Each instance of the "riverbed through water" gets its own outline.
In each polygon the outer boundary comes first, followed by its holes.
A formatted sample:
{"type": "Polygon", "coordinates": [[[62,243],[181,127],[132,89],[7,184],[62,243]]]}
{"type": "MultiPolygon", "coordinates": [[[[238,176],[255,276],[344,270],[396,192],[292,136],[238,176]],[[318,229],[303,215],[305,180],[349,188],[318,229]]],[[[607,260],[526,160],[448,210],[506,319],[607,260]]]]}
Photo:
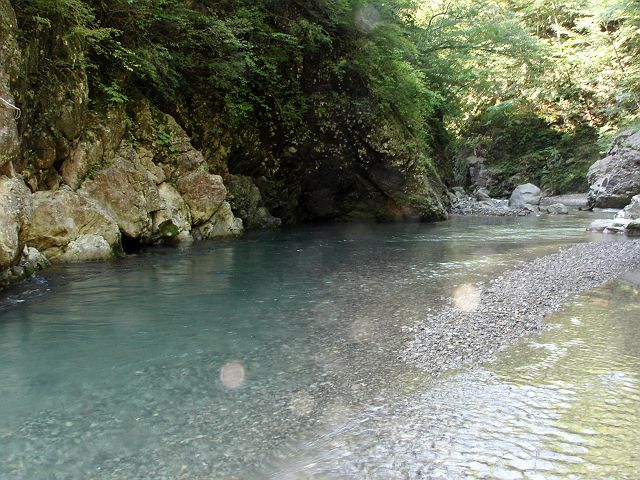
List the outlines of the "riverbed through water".
{"type": "Polygon", "coordinates": [[[0,479],[13,479],[424,478],[633,478],[640,469],[640,355],[640,286],[621,279],[574,299],[548,320],[553,327],[501,352],[496,360],[434,378],[397,359],[408,337],[402,330],[445,305],[458,285],[486,281],[521,262],[581,242],[622,240],[585,233],[590,214],[578,213],[570,216],[517,218],[457,218],[437,224],[303,226],[274,232],[257,232],[235,241],[207,242],[179,249],[153,249],[113,262],[52,267],[30,282],[0,292],[0,479]]]}

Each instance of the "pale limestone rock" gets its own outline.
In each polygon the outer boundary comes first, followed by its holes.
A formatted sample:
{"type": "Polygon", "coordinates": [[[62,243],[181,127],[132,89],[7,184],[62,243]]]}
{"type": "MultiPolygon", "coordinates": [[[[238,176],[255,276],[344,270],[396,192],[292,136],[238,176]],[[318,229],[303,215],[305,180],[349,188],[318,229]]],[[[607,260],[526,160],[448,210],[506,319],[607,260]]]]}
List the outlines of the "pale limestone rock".
{"type": "Polygon", "coordinates": [[[80,236],[68,243],[64,252],[56,260],[62,262],[78,262],[89,261],[99,259],[107,259],[113,257],[113,250],[110,244],[101,235],[91,234],[80,235],[80,236]]]}
{"type": "Polygon", "coordinates": [[[170,184],[165,182],[159,185],[158,189],[161,201],[162,208],[153,213],[153,230],[158,239],[169,238],[174,238],[178,241],[182,241],[192,238],[189,234],[191,227],[191,217],[189,207],[176,189],[170,184]]]}
{"type": "Polygon", "coordinates": [[[201,170],[197,170],[179,178],[176,184],[178,190],[190,208],[191,216],[193,225],[199,225],[207,222],[220,207],[224,201],[226,196],[226,189],[219,175],[213,175],[201,170]]]}
{"type": "Polygon", "coordinates": [[[592,221],[590,225],[586,228],[587,231],[594,232],[603,232],[608,228],[613,226],[613,220],[605,219],[598,219],[593,221],[592,221]]]}
{"type": "Polygon", "coordinates": [[[234,217],[228,202],[223,202],[218,210],[209,221],[204,224],[199,226],[195,229],[194,236],[198,239],[202,239],[221,238],[238,236],[243,233],[243,228],[242,219],[234,217]]]}
{"type": "Polygon", "coordinates": [[[18,262],[24,246],[24,237],[22,233],[24,226],[30,222],[32,214],[32,203],[31,192],[20,178],[9,178],[5,176],[0,176],[0,271],[9,268],[18,262]]]}
{"type": "Polygon", "coordinates": [[[528,205],[536,206],[540,204],[541,194],[541,190],[536,186],[530,183],[527,184],[519,185],[513,191],[509,201],[509,207],[522,208],[528,205]]]}
{"type": "Polygon", "coordinates": [[[25,229],[25,238],[28,245],[37,248],[51,261],[72,261],[93,260],[110,258],[121,251],[121,239],[119,229],[113,218],[87,196],[74,192],[66,187],[56,191],[46,191],[36,192],[33,196],[33,215],[32,220],[25,229]],[[96,250],[90,252],[90,246],[97,246],[96,250]],[[104,241],[97,241],[98,236],[104,241]]]}
{"type": "Polygon", "coordinates": [[[569,210],[567,206],[561,203],[556,203],[546,207],[546,210],[548,214],[553,215],[559,215],[568,214],[569,210]]]}
{"type": "Polygon", "coordinates": [[[109,166],[97,172],[92,179],[85,181],[80,191],[92,198],[115,220],[122,233],[133,239],[144,240],[151,240],[153,225],[151,213],[161,209],[162,205],[156,183],[156,177],[143,168],[136,167],[133,162],[121,157],[116,157],[109,166]]]}
{"type": "Polygon", "coordinates": [[[640,195],[635,195],[632,199],[630,203],[622,210],[616,214],[616,218],[627,219],[633,220],[640,219],[640,195]]]}
{"type": "Polygon", "coordinates": [[[592,208],[622,208],[630,202],[633,196],[640,194],[640,131],[629,129],[618,136],[614,141],[606,157],[596,162],[590,167],[587,175],[590,186],[588,197],[588,206],[592,208]]]}

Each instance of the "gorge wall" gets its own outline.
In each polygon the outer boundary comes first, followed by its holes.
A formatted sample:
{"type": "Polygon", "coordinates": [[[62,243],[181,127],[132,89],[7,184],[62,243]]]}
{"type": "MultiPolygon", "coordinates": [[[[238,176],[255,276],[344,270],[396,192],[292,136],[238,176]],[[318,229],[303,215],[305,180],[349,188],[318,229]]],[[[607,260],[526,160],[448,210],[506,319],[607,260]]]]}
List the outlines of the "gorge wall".
{"type": "MultiPolygon", "coordinates": [[[[239,121],[236,109],[245,104],[240,101],[227,105],[220,101],[235,92],[230,85],[219,92],[189,76],[178,81],[185,87],[171,95],[132,73],[143,66],[117,65],[114,59],[133,47],[125,45],[124,33],[113,34],[114,27],[100,24],[100,12],[88,2],[62,0],[50,3],[0,0],[0,263],[0,284],[10,283],[50,261],[82,261],[111,258],[137,246],[180,242],[240,235],[245,228],[273,227],[285,222],[328,220],[431,220],[445,218],[444,187],[424,142],[416,140],[416,131],[392,105],[381,105],[368,87],[340,84],[328,66],[325,51],[293,47],[296,85],[273,87],[296,91],[306,103],[293,126],[290,117],[274,113],[269,104],[284,101],[245,68],[240,68],[238,79],[249,82],[255,105],[239,121]],[[111,61],[104,62],[105,50],[111,61]]],[[[195,3],[179,14],[196,15],[200,8],[195,3]]]]}

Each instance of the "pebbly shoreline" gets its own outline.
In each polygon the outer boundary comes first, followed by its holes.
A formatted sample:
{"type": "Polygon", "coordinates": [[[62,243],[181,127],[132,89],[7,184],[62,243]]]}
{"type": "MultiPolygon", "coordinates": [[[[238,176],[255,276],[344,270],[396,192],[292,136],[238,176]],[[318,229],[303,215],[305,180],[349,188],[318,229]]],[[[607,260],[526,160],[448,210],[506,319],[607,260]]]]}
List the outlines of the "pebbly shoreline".
{"type": "Polygon", "coordinates": [[[640,269],[640,240],[580,244],[534,260],[504,273],[487,284],[458,286],[454,292],[451,304],[439,312],[429,316],[421,323],[407,330],[416,335],[405,347],[400,356],[401,359],[437,375],[469,363],[490,359],[496,352],[526,334],[544,328],[544,315],[558,310],[569,296],[583,293],[627,272],[640,269]]]}

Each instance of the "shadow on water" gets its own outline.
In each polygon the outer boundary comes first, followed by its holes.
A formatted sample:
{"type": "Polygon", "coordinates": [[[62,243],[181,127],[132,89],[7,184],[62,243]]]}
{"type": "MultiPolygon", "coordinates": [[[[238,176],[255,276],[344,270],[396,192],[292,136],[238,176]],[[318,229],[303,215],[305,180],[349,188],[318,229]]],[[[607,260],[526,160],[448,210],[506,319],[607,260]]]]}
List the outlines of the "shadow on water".
{"type": "MultiPolygon", "coordinates": [[[[400,329],[446,303],[457,285],[486,280],[517,263],[578,242],[595,239],[583,230],[589,216],[510,219],[459,218],[440,224],[306,226],[277,232],[257,232],[237,241],[204,243],[183,249],[143,250],[121,261],[52,268],[34,282],[1,292],[0,332],[0,479],[56,478],[257,478],[290,476],[294,478],[394,477],[394,471],[418,475],[415,464],[464,473],[473,459],[480,468],[497,446],[489,442],[482,457],[482,433],[509,421],[509,417],[476,417],[476,430],[463,426],[467,406],[492,404],[506,392],[516,391],[516,369],[505,367],[513,376],[502,380],[499,368],[435,380],[397,361],[398,350],[406,339],[400,329]],[[416,437],[430,438],[462,461],[452,463],[441,453],[432,457],[416,437]],[[455,425],[466,442],[456,451],[455,425]],[[465,450],[470,442],[476,442],[475,450],[465,450]]],[[[527,365],[527,361],[504,357],[508,365],[527,365]]],[[[535,414],[544,408],[534,405],[527,407],[535,414]]],[[[551,351],[533,348],[535,354],[551,351]]]]}

